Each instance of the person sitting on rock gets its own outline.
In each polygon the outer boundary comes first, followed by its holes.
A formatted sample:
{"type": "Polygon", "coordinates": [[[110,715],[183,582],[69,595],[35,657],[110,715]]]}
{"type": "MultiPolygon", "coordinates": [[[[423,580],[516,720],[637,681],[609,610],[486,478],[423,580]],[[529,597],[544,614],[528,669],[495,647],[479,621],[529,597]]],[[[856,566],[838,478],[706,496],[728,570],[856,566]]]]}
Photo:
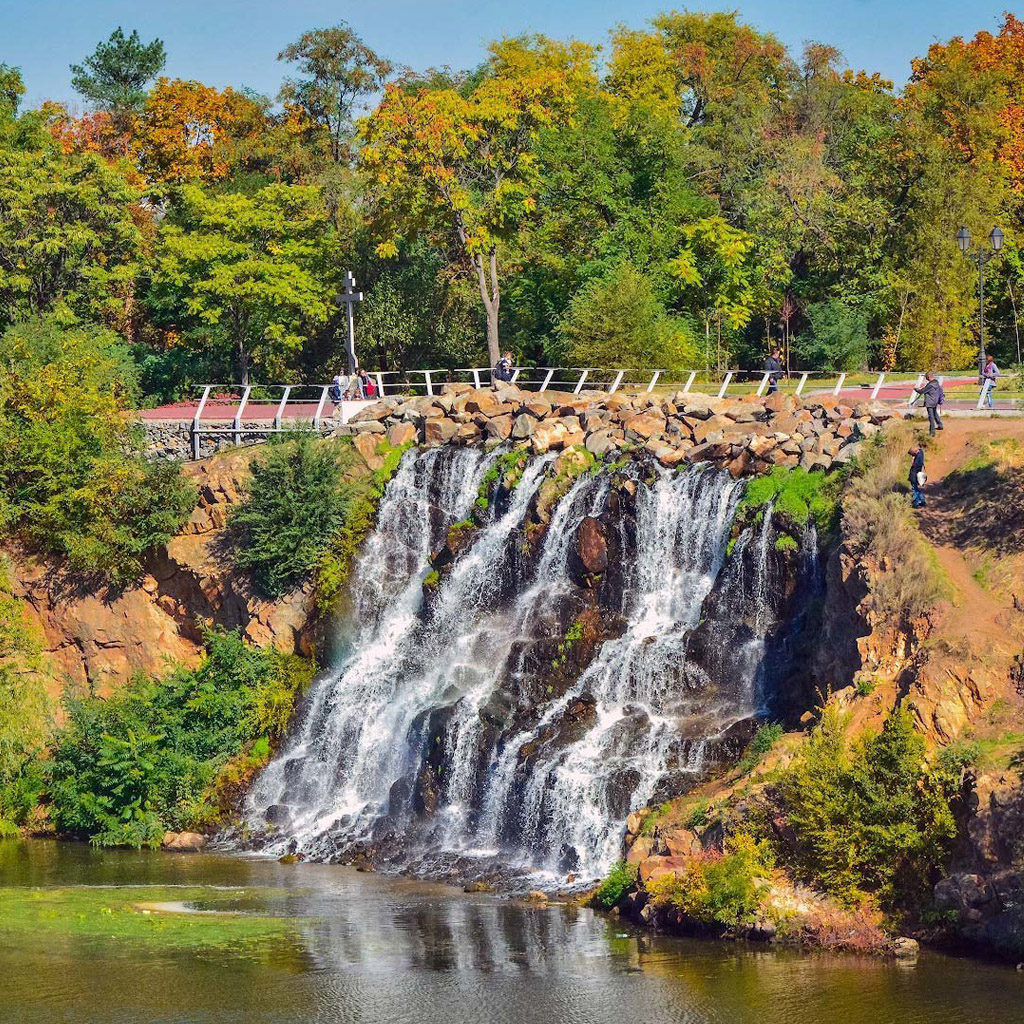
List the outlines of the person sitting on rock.
{"type": "Polygon", "coordinates": [[[499,382],[507,383],[511,382],[514,374],[513,356],[511,351],[506,351],[496,364],[492,372],[492,377],[496,387],[499,382]]]}
{"type": "Polygon", "coordinates": [[[923,491],[923,487],[926,481],[924,453],[923,448],[919,446],[913,446],[908,453],[912,458],[909,474],[909,481],[912,491],[912,508],[920,508],[926,506],[926,501],[923,491]]]}
{"type": "Polygon", "coordinates": [[[944,429],[939,413],[939,407],[945,398],[941,383],[937,380],[933,371],[928,371],[925,376],[925,380],[920,387],[914,388],[914,393],[923,397],[929,423],[929,432],[933,437],[937,430],[944,429]]]}

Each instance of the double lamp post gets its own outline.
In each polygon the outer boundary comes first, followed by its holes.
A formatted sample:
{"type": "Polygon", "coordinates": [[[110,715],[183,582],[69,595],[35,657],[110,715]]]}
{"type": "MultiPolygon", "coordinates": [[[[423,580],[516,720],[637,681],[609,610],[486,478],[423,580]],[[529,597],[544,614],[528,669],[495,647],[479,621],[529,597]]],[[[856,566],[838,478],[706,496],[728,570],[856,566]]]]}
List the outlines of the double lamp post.
{"type": "Polygon", "coordinates": [[[956,236],[958,245],[963,256],[977,265],[979,277],[979,378],[983,371],[985,363],[984,308],[984,269],[988,262],[997,255],[1002,248],[1005,233],[996,225],[989,234],[989,248],[979,247],[971,250],[971,238],[969,230],[965,226],[960,228],[956,236]]]}

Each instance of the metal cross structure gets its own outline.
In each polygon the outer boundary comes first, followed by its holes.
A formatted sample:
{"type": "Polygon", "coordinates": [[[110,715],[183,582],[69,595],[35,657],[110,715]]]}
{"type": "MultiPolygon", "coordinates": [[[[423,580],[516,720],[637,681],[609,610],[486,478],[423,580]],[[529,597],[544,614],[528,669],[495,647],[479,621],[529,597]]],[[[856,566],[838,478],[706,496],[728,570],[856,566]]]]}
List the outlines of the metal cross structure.
{"type": "Polygon", "coordinates": [[[354,315],[354,305],[363,300],[363,293],[355,290],[356,280],[350,271],[346,271],[344,282],[346,290],[338,297],[347,307],[347,315],[348,331],[347,348],[348,370],[349,375],[355,373],[358,365],[355,350],[354,315]]]}

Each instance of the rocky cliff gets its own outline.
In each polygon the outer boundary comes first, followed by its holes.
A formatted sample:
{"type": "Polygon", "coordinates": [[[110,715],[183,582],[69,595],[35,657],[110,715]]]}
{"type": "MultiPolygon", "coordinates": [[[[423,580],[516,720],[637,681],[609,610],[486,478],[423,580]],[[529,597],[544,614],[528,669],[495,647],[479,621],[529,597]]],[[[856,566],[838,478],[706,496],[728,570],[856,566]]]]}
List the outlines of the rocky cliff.
{"type": "Polygon", "coordinates": [[[67,576],[60,565],[13,548],[6,553],[11,564],[15,595],[22,598],[45,638],[47,650],[57,670],[55,684],[71,681],[103,692],[139,672],[160,674],[172,662],[192,664],[200,657],[202,628],[214,626],[241,630],[245,637],[260,645],[270,643],[289,651],[308,653],[313,639],[312,621],[313,603],[309,588],[301,589],[278,601],[266,601],[255,593],[247,577],[232,567],[226,527],[230,508],[238,501],[253,453],[238,450],[186,466],[184,471],[197,487],[197,504],[189,520],[177,536],[147,560],[145,573],[136,588],[118,591],[90,586],[67,576]]]}

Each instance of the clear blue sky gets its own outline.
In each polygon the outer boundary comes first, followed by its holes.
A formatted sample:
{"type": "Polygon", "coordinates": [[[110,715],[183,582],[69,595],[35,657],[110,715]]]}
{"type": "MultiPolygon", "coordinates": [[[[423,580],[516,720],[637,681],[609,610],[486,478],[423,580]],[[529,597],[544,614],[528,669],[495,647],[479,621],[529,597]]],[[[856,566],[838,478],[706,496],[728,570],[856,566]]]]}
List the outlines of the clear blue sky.
{"type": "MultiPolygon", "coordinates": [[[[0,62],[22,67],[31,105],[44,99],[73,100],[68,64],[78,61],[117,26],[137,28],[146,40],[158,35],[166,42],[169,75],[198,79],[215,86],[245,85],[274,96],[283,73],[275,54],[306,29],[348,20],[369,44],[396,62],[417,68],[445,64],[458,68],[476,65],[487,40],[527,30],[601,43],[609,28],[620,21],[638,27],[657,11],[688,6],[683,2],[633,0],[387,0],[191,0],[0,0],[0,62]]],[[[907,79],[910,57],[923,53],[931,42],[997,28],[1006,0],[739,0],[735,4],[691,3],[692,9],[738,9],[747,21],[773,32],[796,53],[806,39],[827,42],[842,50],[853,67],[880,71],[900,84],[907,79]]]]}

